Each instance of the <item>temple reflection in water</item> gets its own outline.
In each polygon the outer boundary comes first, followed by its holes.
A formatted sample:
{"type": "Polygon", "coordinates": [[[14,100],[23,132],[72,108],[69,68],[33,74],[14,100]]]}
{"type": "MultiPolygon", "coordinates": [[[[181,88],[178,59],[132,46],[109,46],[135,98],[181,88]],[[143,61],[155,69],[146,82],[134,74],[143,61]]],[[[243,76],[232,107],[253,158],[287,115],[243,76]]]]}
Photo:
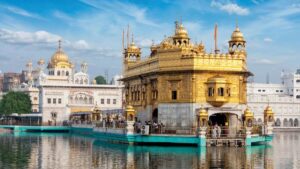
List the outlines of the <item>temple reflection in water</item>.
{"type": "Polygon", "coordinates": [[[140,168],[149,169],[183,168],[196,169],[216,168],[241,169],[263,168],[267,169],[280,168],[300,168],[300,159],[298,155],[299,149],[299,134],[291,132],[285,133],[276,133],[273,142],[269,145],[260,145],[248,147],[185,147],[181,146],[177,147],[165,146],[131,146],[123,144],[115,144],[104,142],[87,137],[83,137],[78,135],[62,134],[55,134],[25,133],[0,135],[0,168],[26,168],[30,169],[43,168],[59,169],[66,168],[74,168],[78,169],[93,168],[117,168],[136,169],[140,168]]]}

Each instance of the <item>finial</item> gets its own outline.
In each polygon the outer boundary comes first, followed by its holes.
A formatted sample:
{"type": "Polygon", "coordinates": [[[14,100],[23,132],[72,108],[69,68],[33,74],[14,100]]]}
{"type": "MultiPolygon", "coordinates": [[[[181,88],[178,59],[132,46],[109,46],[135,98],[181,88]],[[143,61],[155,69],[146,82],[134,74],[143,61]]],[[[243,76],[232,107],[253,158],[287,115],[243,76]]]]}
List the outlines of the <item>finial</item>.
{"type": "Polygon", "coordinates": [[[129,39],[130,27],[128,23],[127,34],[127,47],[129,47],[129,39]]]}
{"type": "Polygon", "coordinates": [[[134,34],[132,32],[132,43],[134,43],[134,34]]]}
{"type": "Polygon", "coordinates": [[[214,32],[214,39],[215,45],[214,43],[215,47],[215,54],[218,54],[219,52],[218,45],[217,47],[218,40],[217,42],[218,38],[217,36],[218,34],[218,26],[216,22],[214,32]]]}
{"type": "Polygon", "coordinates": [[[182,16],[180,16],[180,24],[182,24],[182,16]]]}
{"type": "Polygon", "coordinates": [[[176,19],[175,24],[175,29],[179,28],[178,27],[178,21],[176,19]]]}
{"type": "Polygon", "coordinates": [[[152,46],[155,44],[153,38],[152,40],[152,46]]]}
{"type": "Polygon", "coordinates": [[[124,50],[124,30],[123,28],[122,35],[122,50],[124,50]]]}
{"type": "Polygon", "coordinates": [[[238,28],[238,18],[236,18],[236,28],[238,28]]]}
{"type": "Polygon", "coordinates": [[[58,41],[58,49],[60,52],[62,48],[61,47],[62,40],[60,38],[58,41]]]}

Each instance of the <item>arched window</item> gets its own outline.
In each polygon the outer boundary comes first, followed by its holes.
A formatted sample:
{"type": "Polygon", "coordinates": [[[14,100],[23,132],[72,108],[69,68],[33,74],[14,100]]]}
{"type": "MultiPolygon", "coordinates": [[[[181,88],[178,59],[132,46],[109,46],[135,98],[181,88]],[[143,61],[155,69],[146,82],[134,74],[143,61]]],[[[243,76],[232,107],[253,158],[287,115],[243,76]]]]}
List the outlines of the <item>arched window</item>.
{"type": "Polygon", "coordinates": [[[57,76],[60,76],[60,71],[57,71],[57,76]]]}
{"type": "Polygon", "coordinates": [[[83,79],[81,79],[80,82],[80,84],[83,84],[83,79]]]}
{"type": "Polygon", "coordinates": [[[298,119],[294,119],[294,127],[298,127],[299,126],[299,122],[298,119]]]}
{"type": "Polygon", "coordinates": [[[209,87],[208,92],[208,96],[211,96],[209,97],[214,96],[214,88],[213,87],[209,87]]]}
{"type": "Polygon", "coordinates": [[[224,88],[220,87],[219,89],[218,87],[218,96],[224,96],[224,88]]]}
{"type": "Polygon", "coordinates": [[[281,122],[279,118],[277,118],[275,124],[275,126],[281,126],[281,122]]]}

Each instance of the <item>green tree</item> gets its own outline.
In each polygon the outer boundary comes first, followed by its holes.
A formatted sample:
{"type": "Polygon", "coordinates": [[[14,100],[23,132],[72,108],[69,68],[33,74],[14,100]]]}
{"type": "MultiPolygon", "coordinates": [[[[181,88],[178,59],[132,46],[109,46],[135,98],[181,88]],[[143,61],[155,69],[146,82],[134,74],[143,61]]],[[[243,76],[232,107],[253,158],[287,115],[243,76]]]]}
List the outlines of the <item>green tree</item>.
{"type": "Polygon", "coordinates": [[[3,98],[0,103],[0,114],[4,115],[8,115],[13,113],[22,114],[31,113],[31,108],[32,106],[30,98],[28,94],[21,92],[15,92],[11,91],[4,95],[3,98]]]}
{"type": "Polygon", "coordinates": [[[99,84],[107,84],[106,80],[103,76],[99,75],[100,76],[95,77],[96,83],[99,84]]]}

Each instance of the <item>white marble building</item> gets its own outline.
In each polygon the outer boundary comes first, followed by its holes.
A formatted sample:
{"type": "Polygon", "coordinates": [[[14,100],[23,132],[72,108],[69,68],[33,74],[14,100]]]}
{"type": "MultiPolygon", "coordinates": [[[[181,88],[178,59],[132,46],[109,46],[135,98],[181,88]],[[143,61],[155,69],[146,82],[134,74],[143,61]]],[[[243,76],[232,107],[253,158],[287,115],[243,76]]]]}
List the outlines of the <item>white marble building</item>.
{"type": "Polygon", "coordinates": [[[247,83],[247,94],[248,106],[253,112],[257,122],[263,122],[263,113],[266,104],[269,104],[272,108],[275,114],[275,123],[276,127],[299,127],[300,113],[300,69],[296,70],[298,71],[292,73],[283,71],[281,74],[281,84],[276,84],[254,83],[247,83]]]}
{"type": "Polygon", "coordinates": [[[34,69],[31,62],[27,64],[28,78],[27,76],[28,83],[20,87],[19,90],[29,93],[33,104],[33,112],[40,112],[42,115],[42,120],[44,124],[54,121],[59,124],[66,120],[69,120],[71,113],[81,113],[92,112],[96,106],[103,111],[120,111],[123,107],[123,92],[122,94],[123,85],[116,82],[112,85],[97,85],[94,80],[91,84],[87,72],[88,67],[86,62],[81,64],[81,70],[75,73],[75,69],[72,63],[70,62],[68,56],[63,51],[59,45],[58,49],[51,58],[46,69],[44,67],[45,61],[41,59],[38,62],[38,67],[34,69]]]}

